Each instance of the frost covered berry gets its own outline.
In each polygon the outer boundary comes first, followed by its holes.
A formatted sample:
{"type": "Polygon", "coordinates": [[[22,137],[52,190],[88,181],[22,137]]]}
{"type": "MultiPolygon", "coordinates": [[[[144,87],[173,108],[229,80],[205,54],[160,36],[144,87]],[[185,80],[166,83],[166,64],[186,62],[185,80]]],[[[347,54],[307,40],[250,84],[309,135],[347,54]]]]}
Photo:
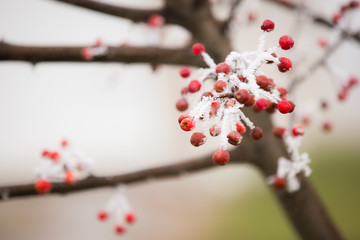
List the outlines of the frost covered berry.
{"type": "Polygon", "coordinates": [[[282,139],[283,138],[285,133],[286,133],[286,128],[282,127],[274,127],[273,130],[273,135],[278,138],[282,139]]]}
{"type": "Polygon", "coordinates": [[[47,181],[49,180],[44,179],[40,179],[36,182],[35,186],[35,190],[40,194],[42,194],[47,193],[51,191],[52,186],[51,182],[47,181]]]}
{"type": "Polygon", "coordinates": [[[181,115],[180,116],[178,119],[178,123],[181,124],[181,123],[185,118],[189,118],[189,116],[190,118],[189,113],[185,113],[181,115]]]}
{"type": "Polygon", "coordinates": [[[205,48],[204,45],[200,44],[201,43],[197,43],[192,46],[192,50],[195,55],[199,55],[203,52],[205,52],[205,48]]]}
{"type": "Polygon", "coordinates": [[[126,231],[125,227],[121,225],[115,225],[114,230],[116,234],[120,235],[125,233],[126,231]]]}
{"type": "Polygon", "coordinates": [[[216,125],[212,125],[209,129],[210,135],[214,137],[219,135],[221,132],[221,128],[216,125]]]}
{"type": "Polygon", "coordinates": [[[268,106],[268,100],[264,99],[265,98],[261,98],[256,101],[254,106],[256,106],[256,110],[263,110],[267,108],[268,106]]]}
{"type": "Polygon", "coordinates": [[[256,127],[252,129],[250,133],[253,139],[256,140],[260,139],[263,135],[263,131],[260,127],[256,127]]]}
{"type": "Polygon", "coordinates": [[[214,163],[215,163],[219,165],[224,165],[228,163],[230,159],[230,155],[228,151],[220,149],[218,150],[213,154],[212,158],[214,163]]]}
{"type": "Polygon", "coordinates": [[[284,88],[279,87],[278,89],[277,87],[278,92],[279,90],[280,98],[284,99],[285,98],[287,94],[287,90],[284,88]]]}
{"type": "Polygon", "coordinates": [[[279,111],[280,112],[284,114],[291,112],[292,108],[292,106],[290,102],[286,100],[283,100],[279,102],[277,106],[279,111]]]}
{"type": "Polygon", "coordinates": [[[270,78],[265,77],[267,76],[262,75],[258,75],[256,78],[256,82],[260,87],[261,88],[267,91],[269,91],[275,86],[273,80],[270,78]]]}
{"type": "Polygon", "coordinates": [[[280,63],[277,65],[280,72],[286,72],[291,69],[292,65],[292,63],[288,58],[282,57],[280,58],[279,59],[280,63]]]}
{"type": "Polygon", "coordinates": [[[149,17],[147,22],[148,26],[154,28],[163,26],[165,21],[164,17],[161,17],[163,16],[156,14],[154,14],[149,17]]]}
{"type": "Polygon", "coordinates": [[[292,48],[294,46],[294,42],[292,38],[290,36],[286,35],[282,36],[279,40],[279,43],[280,47],[284,50],[288,50],[292,48]]]}
{"type": "Polygon", "coordinates": [[[275,177],[273,184],[274,188],[279,189],[284,189],[286,185],[286,179],[281,177],[275,177]]]}
{"type": "Polygon", "coordinates": [[[107,212],[103,210],[101,211],[99,211],[97,216],[100,221],[104,221],[108,219],[109,215],[108,212],[107,212]]]}
{"type": "Polygon", "coordinates": [[[292,132],[294,136],[300,136],[304,135],[304,129],[300,126],[296,126],[292,128],[292,132]]]}
{"type": "Polygon", "coordinates": [[[244,89],[241,89],[239,90],[234,93],[234,97],[238,102],[243,104],[247,102],[250,98],[250,95],[248,91],[244,89]]]}
{"type": "Polygon", "coordinates": [[[243,104],[248,107],[253,105],[255,102],[255,96],[254,95],[250,95],[248,100],[243,104]]]}
{"type": "Polygon", "coordinates": [[[239,132],[237,131],[234,131],[230,132],[227,136],[228,142],[231,144],[236,146],[237,145],[240,143],[242,137],[241,136],[239,132]]]}
{"type": "Polygon", "coordinates": [[[237,124],[236,122],[236,129],[242,136],[246,131],[246,129],[244,125],[243,124],[238,122],[237,124]]]}
{"type": "Polygon", "coordinates": [[[136,220],[136,216],[132,213],[128,213],[125,215],[125,219],[127,223],[131,223],[130,224],[135,222],[136,220]]]}
{"type": "Polygon", "coordinates": [[[76,177],[72,171],[67,171],[65,174],[64,182],[67,184],[71,185],[75,183],[76,181],[76,177]]]}
{"type": "Polygon", "coordinates": [[[54,152],[49,153],[49,158],[55,162],[60,159],[60,154],[58,152],[54,151],[54,152]]]}
{"type": "Polygon", "coordinates": [[[206,141],[206,136],[202,133],[200,132],[196,132],[192,134],[190,141],[191,144],[196,147],[203,145],[206,141]]]}
{"type": "Polygon", "coordinates": [[[199,91],[201,87],[201,83],[197,80],[193,80],[189,83],[188,88],[191,93],[193,93],[199,91]]]}
{"type": "Polygon", "coordinates": [[[229,65],[223,62],[221,63],[219,63],[216,67],[216,73],[223,73],[227,74],[231,73],[231,70],[229,65]]]}
{"type": "Polygon", "coordinates": [[[188,108],[188,104],[189,105],[187,100],[184,98],[179,99],[176,103],[176,107],[178,111],[184,111],[188,108]]]}
{"type": "Polygon", "coordinates": [[[263,31],[270,32],[274,30],[274,26],[275,26],[274,22],[268,19],[266,19],[261,26],[261,28],[263,31]]]}
{"type": "Polygon", "coordinates": [[[223,92],[225,89],[227,85],[226,82],[222,81],[223,80],[219,80],[215,82],[214,86],[214,90],[219,93],[223,92]]]}
{"type": "Polygon", "coordinates": [[[180,125],[181,129],[183,129],[185,131],[190,131],[195,127],[195,123],[193,119],[191,118],[185,118],[185,119],[181,121],[180,125]]]}
{"type": "Polygon", "coordinates": [[[179,72],[180,76],[184,78],[186,78],[190,76],[191,72],[190,68],[188,67],[182,67],[179,72]]]}

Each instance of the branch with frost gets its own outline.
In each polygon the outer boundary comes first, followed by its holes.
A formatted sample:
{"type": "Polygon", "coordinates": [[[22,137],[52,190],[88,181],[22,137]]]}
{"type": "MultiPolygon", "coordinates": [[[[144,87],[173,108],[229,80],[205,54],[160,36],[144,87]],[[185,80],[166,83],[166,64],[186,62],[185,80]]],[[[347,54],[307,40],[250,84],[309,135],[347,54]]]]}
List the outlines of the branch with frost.
{"type": "Polygon", "coordinates": [[[115,47],[107,47],[107,51],[101,54],[95,56],[90,60],[86,60],[82,55],[82,51],[87,47],[80,47],[42,46],[33,46],[15,45],[4,42],[0,42],[0,61],[25,61],[33,63],[44,62],[112,62],[135,63],[175,64],[180,65],[204,66],[202,59],[191,54],[191,50],[187,48],[176,49],[149,47],[131,47],[127,46],[115,47]]]}

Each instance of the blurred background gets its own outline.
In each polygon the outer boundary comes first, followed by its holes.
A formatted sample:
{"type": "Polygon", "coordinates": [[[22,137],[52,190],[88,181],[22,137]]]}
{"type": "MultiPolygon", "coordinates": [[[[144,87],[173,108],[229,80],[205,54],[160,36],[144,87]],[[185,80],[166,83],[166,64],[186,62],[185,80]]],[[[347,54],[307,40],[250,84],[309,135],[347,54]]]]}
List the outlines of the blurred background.
{"type": "MultiPolygon", "coordinates": [[[[40,162],[40,155],[44,148],[59,149],[61,140],[65,138],[95,160],[94,172],[97,176],[112,175],[185,160],[191,157],[212,153],[217,147],[218,139],[211,139],[199,149],[189,145],[190,135],[180,130],[177,123],[178,113],[175,108],[175,102],[180,96],[180,90],[186,83],[178,75],[179,67],[162,65],[155,71],[147,64],[42,63],[34,65],[24,62],[8,62],[0,62],[0,186],[36,182],[34,169],[40,162]]],[[[0,202],[0,239],[8,240],[27,239],[173,239],[298,239],[263,178],[255,168],[245,165],[213,169],[166,180],[146,182],[127,187],[126,194],[139,219],[123,237],[116,236],[113,232],[113,222],[99,223],[96,217],[97,212],[113,194],[113,189],[107,188],[61,196],[33,197],[0,202]]],[[[327,112],[317,114],[313,122],[306,130],[302,150],[310,153],[313,172],[310,178],[339,227],[348,239],[360,239],[360,230],[357,226],[357,219],[360,214],[360,193],[358,189],[360,164],[360,133],[358,103],[360,99],[360,88],[354,88],[346,102],[337,102],[337,86],[326,71],[320,69],[302,84],[294,97],[299,110],[318,103],[322,99],[327,99],[331,107],[327,112]],[[324,133],[320,126],[324,119],[331,120],[334,126],[331,132],[324,133]]],[[[29,45],[92,45],[99,36],[109,45],[119,45],[125,42],[143,46],[149,43],[147,38],[148,30],[145,24],[133,24],[126,20],[48,0],[1,0],[0,5],[0,38],[11,43],[29,45]]],[[[298,33],[295,13],[265,2],[259,2],[257,20],[248,25],[233,26],[234,48],[239,51],[256,49],[260,25],[264,19],[273,19],[277,29],[268,37],[267,46],[274,46],[280,35],[298,33]]],[[[299,68],[308,66],[322,53],[317,44],[318,37],[331,35],[328,29],[309,23],[302,25],[304,34],[294,37],[297,45],[292,57],[297,58],[296,51],[303,50],[304,60],[298,64],[299,68]]],[[[359,61],[360,53],[359,43],[349,40],[338,49],[329,61],[330,65],[360,77],[359,61]]],[[[161,46],[176,47],[187,45],[190,36],[184,29],[174,26],[166,26],[161,46]]],[[[331,16],[342,1],[319,1],[311,1],[311,7],[325,16],[331,16]]],[[[128,0],[107,0],[106,2],[133,7],[152,8],[161,6],[162,1],[128,0]]],[[[279,74],[270,65],[265,71],[286,86],[289,75],[279,74]]],[[[287,118],[275,116],[276,120],[286,124],[287,118]]],[[[227,8],[219,6],[217,14],[221,15],[227,8]]],[[[360,23],[358,13],[354,23],[360,23]]]]}

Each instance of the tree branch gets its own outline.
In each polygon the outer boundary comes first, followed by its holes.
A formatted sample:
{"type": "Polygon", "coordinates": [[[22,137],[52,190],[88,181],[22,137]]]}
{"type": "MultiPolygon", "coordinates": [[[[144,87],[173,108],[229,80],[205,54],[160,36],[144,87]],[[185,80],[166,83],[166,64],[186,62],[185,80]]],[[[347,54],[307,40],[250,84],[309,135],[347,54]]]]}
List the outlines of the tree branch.
{"type": "Polygon", "coordinates": [[[122,7],[110,4],[103,3],[95,1],[89,0],[54,0],[56,1],[65,3],[77,6],[88,9],[118,17],[125,18],[129,19],[135,22],[146,22],[150,15],[155,14],[155,13],[159,14],[163,14],[163,9],[147,10],[130,8],[122,7]]]}
{"type": "MultiPolygon", "coordinates": [[[[73,185],[68,185],[64,183],[52,183],[52,191],[48,194],[64,194],[104,187],[108,186],[113,187],[122,184],[128,184],[141,182],[154,179],[160,179],[180,176],[180,175],[216,167],[221,168],[211,160],[211,155],[206,155],[208,156],[198,158],[184,162],[177,163],[128,173],[112,176],[102,177],[90,176],[77,182],[73,185]]],[[[0,196],[4,196],[0,200],[12,199],[17,197],[38,196],[47,196],[45,195],[39,195],[34,188],[34,184],[25,184],[21,185],[6,186],[0,187],[0,196]]],[[[256,155],[256,153],[251,151],[251,148],[245,147],[244,145],[237,148],[231,152],[232,163],[243,163],[251,161],[256,155]]]]}
{"type": "Polygon", "coordinates": [[[198,66],[199,67],[205,66],[201,57],[193,55],[189,48],[175,49],[170,49],[150,47],[130,47],[126,46],[122,47],[109,47],[106,53],[100,56],[95,56],[91,61],[84,60],[81,56],[81,50],[85,47],[44,47],[30,46],[14,45],[3,42],[0,42],[0,61],[10,61],[8,60],[25,61],[35,63],[47,61],[48,62],[61,62],[65,61],[76,62],[112,62],[135,63],[173,64],[198,66]]]}

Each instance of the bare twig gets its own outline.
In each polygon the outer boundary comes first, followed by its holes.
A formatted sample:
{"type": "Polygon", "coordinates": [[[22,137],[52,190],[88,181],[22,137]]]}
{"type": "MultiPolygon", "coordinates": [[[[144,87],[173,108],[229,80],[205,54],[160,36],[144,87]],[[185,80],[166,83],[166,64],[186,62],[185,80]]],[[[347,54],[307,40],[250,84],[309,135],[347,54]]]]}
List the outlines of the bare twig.
{"type": "Polygon", "coordinates": [[[44,62],[57,62],[61,61],[80,62],[112,62],[135,63],[175,64],[198,66],[205,66],[200,56],[194,56],[189,48],[173,49],[169,49],[150,47],[130,47],[126,46],[122,47],[109,47],[104,55],[96,56],[91,61],[85,60],[81,57],[81,51],[84,47],[44,47],[26,46],[9,44],[4,42],[0,42],[0,61],[16,60],[17,61],[25,61],[33,63],[44,62]]]}

